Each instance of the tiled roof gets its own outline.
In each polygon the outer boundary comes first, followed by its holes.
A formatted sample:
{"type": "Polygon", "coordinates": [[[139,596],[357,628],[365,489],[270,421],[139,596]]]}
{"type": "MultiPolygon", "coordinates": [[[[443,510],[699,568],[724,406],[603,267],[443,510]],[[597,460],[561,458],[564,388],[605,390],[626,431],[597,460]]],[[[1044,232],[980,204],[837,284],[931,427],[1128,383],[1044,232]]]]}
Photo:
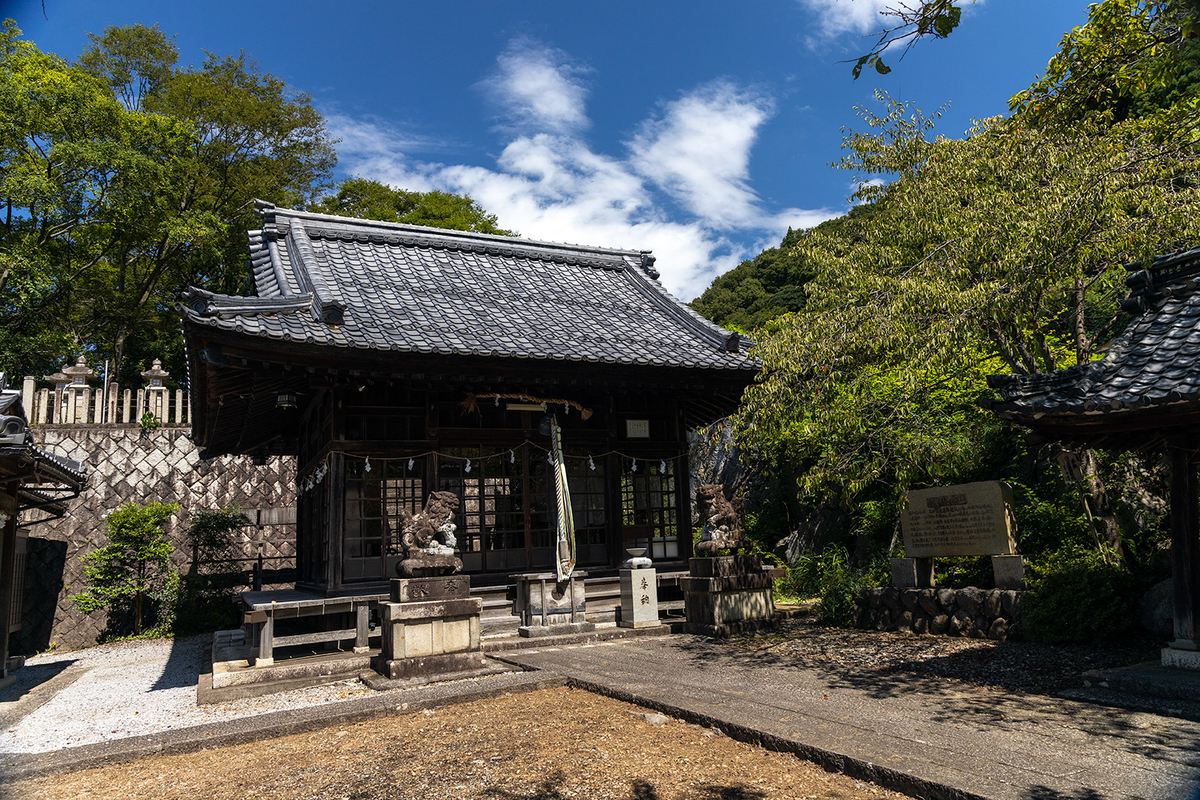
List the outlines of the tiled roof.
{"type": "Polygon", "coordinates": [[[349,349],[751,371],[759,366],[747,354],[749,342],[706,321],[661,287],[648,252],[586,247],[298,212],[260,203],[263,227],[250,233],[250,260],[256,297],[232,297],[191,289],[179,309],[192,324],[276,340],[349,349]]]}
{"type": "Polygon", "coordinates": [[[1049,418],[1127,413],[1135,410],[1200,403],[1200,248],[1158,257],[1150,269],[1133,272],[1126,281],[1132,292],[1121,308],[1138,315],[1113,342],[1102,359],[1049,374],[1028,376],[1012,375],[990,376],[989,385],[1000,391],[1002,399],[980,401],[1002,417],[1027,422],[1043,422],[1049,418]]]}
{"type": "Polygon", "coordinates": [[[23,473],[20,488],[22,502],[42,501],[49,502],[56,498],[29,488],[36,484],[60,484],[75,492],[87,484],[88,476],[86,465],[82,462],[52,453],[36,445],[30,433],[20,391],[9,389],[6,374],[0,372],[0,418],[7,423],[16,422],[13,431],[5,430],[0,442],[0,459],[10,459],[20,465],[19,470],[23,473]]]}

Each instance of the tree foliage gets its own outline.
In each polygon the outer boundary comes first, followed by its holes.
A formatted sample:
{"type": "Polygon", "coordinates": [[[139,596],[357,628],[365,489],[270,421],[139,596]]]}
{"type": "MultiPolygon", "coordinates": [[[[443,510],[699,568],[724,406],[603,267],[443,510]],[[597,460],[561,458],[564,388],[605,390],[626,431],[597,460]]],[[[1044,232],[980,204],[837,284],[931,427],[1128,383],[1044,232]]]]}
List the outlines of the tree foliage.
{"type": "MultiPolygon", "coordinates": [[[[794,256],[811,268],[803,310],[777,318],[761,329],[757,354],[765,364],[761,380],[746,393],[739,421],[742,441],[798,473],[801,498],[897,503],[903,489],[975,475],[1003,435],[1003,426],[975,403],[987,390],[985,377],[995,373],[1043,374],[1093,359],[1121,326],[1124,267],[1196,242],[1198,201],[1195,126],[1177,124],[1190,109],[1191,90],[1176,82],[1168,92],[1161,61],[1146,57],[1120,79],[1138,87],[1137,69],[1145,67],[1144,91],[1133,103],[1128,95],[1096,96],[1083,112],[1071,79],[1041,81],[1014,101],[1015,116],[978,122],[961,140],[933,135],[934,117],[883,97],[883,111],[861,110],[865,127],[846,136],[840,168],[853,172],[870,216],[800,233],[794,240],[794,256]]],[[[1144,25],[1125,0],[1107,0],[1091,10],[1099,30],[1112,33],[1111,8],[1125,8],[1128,27],[1144,25]]],[[[1067,40],[1057,57],[1063,64],[1100,45],[1093,30],[1067,40]]]]}
{"type": "Polygon", "coordinates": [[[175,546],[166,538],[165,525],[180,506],[153,502],[141,507],[131,502],[108,514],[106,521],[109,543],[83,557],[87,589],[73,596],[73,600],[85,613],[132,603],[134,632],[139,635],[144,631],[144,597],[172,583],[178,583],[179,577],[170,565],[175,546]]]}
{"type": "Polygon", "coordinates": [[[110,28],[92,40],[76,66],[38,50],[9,22],[1,40],[0,94],[4,123],[0,170],[6,217],[0,244],[4,268],[0,276],[0,335],[11,368],[27,371],[43,369],[69,351],[89,351],[93,359],[108,357],[131,379],[149,358],[160,354],[174,370],[182,371],[171,302],[188,283],[225,291],[239,289],[244,278],[244,231],[253,224],[251,200],[257,197],[288,204],[304,203],[325,187],[336,158],[323,120],[306,95],[295,93],[244,56],[209,56],[200,67],[177,68],[175,45],[155,27],[110,28]]]}
{"type": "Polygon", "coordinates": [[[874,34],[876,38],[870,49],[855,62],[851,72],[856,81],[864,68],[871,68],[883,76],[892,70],[882,59],[883,53],[894,46],[903,44],[903,51],[900,58],[917,42],[928,37],[940,39],[948,37],[960,24],[963,4],[962,0],[924,0],[920,3],[898,0],[880,11],[881,19],[886,20],[884,28],[874,34]]]}
{"type": "Polygon", "coordinates": [[[1065,34],[1044,75],[1030,87],[1012,97],[1009,108],[1032,125],[1062,124],[1090,118],[1107,123],[1143,119],[1149,127],[1194,122],[1200,99],[1200,7],[1195,0],[1105,0],[1089,7],[1089,22],[1065,34]]]}
{"type": "Polygon", "coordinates": [[[347,180],[333,195],[334,143],[308,95],[294,91],[245,55],[208,54],[199,66],[179,67],[176,43],[155,26],[111,27],[93,36],[76,64],[39,50],[9,21],[0,35],[0,328],[0,358],[15,374],[47,374],[67,359],[84,353],[92,363],[111,360],[115,379],[130,383],[156,357],[176,377],[184,374],[181,336],[172,303],[187,285],[233,294],[243,293],[247,277],[245,232],[257,226],[252,200],[385,220],[502,234],[493,217],[468,198],[440,192],[409,192],[363,178],[347,180]]]}
{"type": "Polygon", "coordinates": [[[501,235],[516,235],[498,227],[496,215],[488,213],[469,197],[439,191],[417,192],[394,188],[376,180],[358,177],[344,180],[335,195],[326,196],[311,208],[317,212],[375,220],[501,235]]]}

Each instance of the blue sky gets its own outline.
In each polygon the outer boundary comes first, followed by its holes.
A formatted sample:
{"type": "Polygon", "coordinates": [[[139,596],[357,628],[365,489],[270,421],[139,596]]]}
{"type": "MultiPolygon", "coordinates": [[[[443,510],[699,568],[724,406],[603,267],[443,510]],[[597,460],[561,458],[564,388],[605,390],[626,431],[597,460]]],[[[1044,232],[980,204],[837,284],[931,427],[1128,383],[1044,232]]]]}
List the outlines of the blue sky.
{"type": "Polygon", "coordinates": [[[974,119],[1005,113],[1007,100],[1041,73],[1065,31],[1087,20],[1083,0],[983,0],[968,6],[960,28],[948,40],[920,42],[887,77],[871,72],[853,82],[847,62],[867,48],[863,34],[880,29],[879,9],[897,0],[791,0],[640,2],[327,2],[102,2],[98,0],[45,0],[45,17],[38,0],[0,0],[0,16],[11,16],[39,47],[73,59],[86,43],[85,33],[140,21],[176,35],[182,63],[200,63],[206,50],[223,54],[245,50],[263,68],[310,95],[339,139],[339,175],[364,175],[406,188],[468,193],[509,228],[534,238],[653,250],[666,287],[686,300],[698,295],[715,276],[778,241],[788,227],[807,227],[845,211],[853,177],[828,165],[839,157],[843,129],[856,126],[855,105],[872,105],[878,88],[929,111],[950,104],[937,132],[959,137],[974,119]]]}

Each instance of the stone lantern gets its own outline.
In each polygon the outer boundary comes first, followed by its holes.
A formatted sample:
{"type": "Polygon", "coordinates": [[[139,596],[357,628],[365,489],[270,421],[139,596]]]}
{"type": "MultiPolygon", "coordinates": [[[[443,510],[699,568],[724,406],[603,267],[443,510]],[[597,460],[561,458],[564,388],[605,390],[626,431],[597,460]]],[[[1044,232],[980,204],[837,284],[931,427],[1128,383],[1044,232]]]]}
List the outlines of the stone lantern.
{"type": "Polygon", "coordinates": [[[168,411],[168,396],[165,382],[170,376],[169,372],[162,370],[161,359],[154,359],[150,369],[141,373],[142,378],[147,381],[145,411],[154,415],[159,422],[166,422],[168,411]]]}
{"type": "Polygon", "coordinates": [[[87,423],[88,405],[91,391],[87,381],[97,373],[86,365],[85,357],[79,356],[75,364],[49,376],[45,376],[46,380],[54,384],[56,399],[54,421],[61,423],[87,423]]]}

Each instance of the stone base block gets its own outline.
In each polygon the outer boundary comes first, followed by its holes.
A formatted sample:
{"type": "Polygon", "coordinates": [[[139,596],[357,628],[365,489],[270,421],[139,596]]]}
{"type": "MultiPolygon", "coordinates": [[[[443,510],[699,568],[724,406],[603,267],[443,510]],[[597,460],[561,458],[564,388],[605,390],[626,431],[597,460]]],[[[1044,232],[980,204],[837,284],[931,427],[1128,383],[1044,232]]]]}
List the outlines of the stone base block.
{"type": "Polygon", "coordinates": [[[1020,555],[993,555],[991,559],[994,575],[995,587],[1004,590],[1024,590],[1026,586],[1024,575],[1025,571],[1024,557],[1020,555]]]}
{"type": "Polygon", "coordinates": [[[678,579],[678,585],[685,594],[690,593],[719,593],[756,590],[769,590],[773,587],[774,579],[762,572],[741,575],[716,577],[683,577],[678,579]]]}
{"type": "Polygon", "coordinates": [[[469,652],[447,653],[399,659],[385,659],[381,656],[376,658],[372,665],[376,671],[389,679],[415,683],[423,683],[435,680],[454,677],[459,673],[472,672],[484,669],[486,665],[486,660],[479,650],[469,652]]]}
{"type": "Polygon", "coordinates": [[[1200,650],[1188,650],[1166,647],[1161,649],[1161,666],[1179,669],[1200,670],[1200,650]]]}
{"type": "Polygon", "coordinates": [[[436,577],[400,578],[390,580],[391,602],[398,603],[422,602],[469,598],[470,586],[469,575],[449,575],[436,577]]]}
{"type": "Polygon", "coordinates": [[[893,587],[902,588],[932,588],[934,584],[934,558],[899,558],[890,560],[893,587]]]}
{"type": "Polygon", "coordinates": [[[623,618],[618,621],[618,627],[636,629],[655,627],[661,627],[662,623],[658,620],[646,620],[642,621],[632,620],[626,620],[623,618]]]}
{"type": "Polygon", "coordinates": [[[706,557],[689,559],[689,572],[692,577],[713,578],[737,576],[753,573],[761,572],[762,568],[761,557],[752,555],[735,555],[731,556],[706,557]]]}
{"type": "Polygon", "coordinates": [[[772,592],[770,587],[736,591],[704,592],[685,591],[684,606],[685,615],[688,624],[706,626],[724,626],[737,623],[769,620],[773,618],[774,610],[772,592]]]}
{"type": "Polygon", "coordinates": [[[385,662],[462,652],[478,652],[480,647],[480,619],[483,601],[479,598],[463,598],[438,601],[402,603],[381,603],[382,631],[382,647],[381,660],[385,662]]]}
{"type": "Polygon", "coordinates": [[[265,663],[266,659],[258,659],[251,668],[246,660],[214,661],[212,668],[212,689],[219,689],[228,687],[302,680],[317,683],[331,676],[352,676],[370,667],[370,655],[362,654],[338,653],[324,658],[308,658],[285,661],[277,665],[265,663]]]}
{"type": "Polygon", "coordinates": [[[406,577],[435,577],[460,573],[463,567],[461,559],[451,554],[434,554],[422,553],[400,561],[396,566],[396,571],[399,576],[406,577]]]}
{"type": "Polygon", "coordinates": [[[529,625],[518,627],[518,634],[523,637],[532,638],[593,632],[596,628],[595,623],[588,622],[574,623],[567,622],[547,625],[529,625]]]}

